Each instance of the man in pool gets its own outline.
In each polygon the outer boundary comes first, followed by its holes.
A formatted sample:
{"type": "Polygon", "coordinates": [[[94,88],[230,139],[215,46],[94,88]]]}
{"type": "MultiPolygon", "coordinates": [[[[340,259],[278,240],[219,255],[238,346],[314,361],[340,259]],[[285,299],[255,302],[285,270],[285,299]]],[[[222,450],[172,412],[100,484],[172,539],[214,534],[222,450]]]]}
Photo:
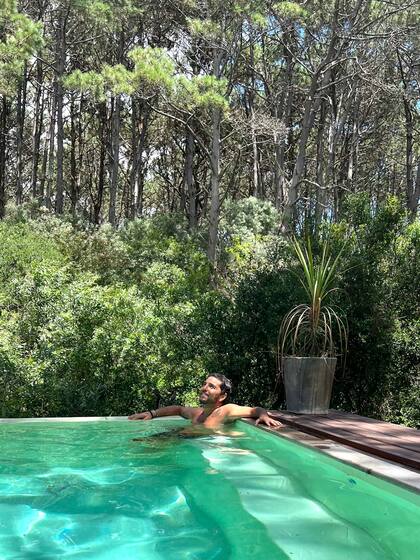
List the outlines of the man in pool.
{"type": "Polygon", "coordinates": [[[149,420],[160,417],[177,415],[190,420],[194,426],[202,426],[210,430],[215,430],[219,428],[223,425],[234,421],[240,418],[256,418],[256,424],[263,424],[272,428],[280,427],[281,423],[273,419],[265,409],[258,407],[251,407],[241,406],[227,402],[229,398],[232,387],[231,381],[221,374],[211,374],[204,382],[200,390],[199,397],[200,407],[187,407],[177,405],[165,407],[154,410],[149,410],[134,414],[128,417],[131,420],[149,420]]]}

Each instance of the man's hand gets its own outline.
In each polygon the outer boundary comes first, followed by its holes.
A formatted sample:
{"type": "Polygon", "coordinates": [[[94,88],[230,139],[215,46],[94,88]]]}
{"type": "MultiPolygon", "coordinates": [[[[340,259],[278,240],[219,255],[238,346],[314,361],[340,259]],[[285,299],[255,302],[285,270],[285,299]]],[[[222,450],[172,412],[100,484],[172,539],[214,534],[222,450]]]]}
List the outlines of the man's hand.
{"type": "Polygon", "coordinates": [[[152,413],[149,411],[144,411],[146,412],[136,413],[129,416],[128,415],[128,420],[149,420],[153,418],[152,413]]]}
{"type": "Polygon", "coordinates": [[[256,425],[260,424],[264,424],[269,427],[272,428],[277,428],[281,426],[282,424],[278,421],[271,418],[267,412],[263,412],[257,419],[255,423],[256,425]]]}

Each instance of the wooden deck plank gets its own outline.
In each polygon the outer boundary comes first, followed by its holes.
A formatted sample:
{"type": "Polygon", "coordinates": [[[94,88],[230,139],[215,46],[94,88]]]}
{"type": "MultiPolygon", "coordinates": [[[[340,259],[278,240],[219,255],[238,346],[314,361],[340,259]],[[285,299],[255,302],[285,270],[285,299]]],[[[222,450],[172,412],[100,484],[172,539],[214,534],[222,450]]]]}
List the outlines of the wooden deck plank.
{"type": "Polygon", "coordinates": [[[420,431],[411,428],[397,427],[401,430],[394,430],[395,425],[381,421],[375,422],[370,419],[366,421],[361,417],[337,415],[334,413],[325,418],[327,420],[335,423],[338,422],[347,429],[360,431],[361,432],[366,431],[379,438],[387,438],[390,442],[394,441],[397,445],[410,446],[415,450],[420,449],[420,431]]]}
{"type": "Polygon", "coordinates": [[[392,445],[416,452],[420,454],[420,434],[418,434],[418,438],[405,434],[404,431],[396,433],[389,434],[386,423],[381,423],[384,424],[379,426],[369,423],[365,423],[361,420],[357,421],[353,419],[340,416],[336,417],[333,412],[331,415],[317,417],[317,422],[326,427],[332,429],[337,428],[341,430],[347,431],[354,435],[360,435],[360,437],[367,437],[378,440],[380,442],[392,445]]]}
{"type": "Polygon", "coordinates": [[[413,443],[420,444],[420,431],[415,428],[412,428],[375,419],[358,415],[353,413],[348,413],[334,410],[330,413],[332,417],[336,418],[343,419],[347,422],[362,422],[370,425],[372,429],[383,430],[390,434],[395,434],[395,436],[404,436],[405,439],[413,443]]]}
{"type": "Polygon", "coordinates": [[[272,411],[280,421],[287,425],[290,425],[307,433],[311,433],[320,437],[328,438],[377,456],[395,462],[405,465],[420,471],[420,445],[412,449],[407,449],[398,445],[378,439],[378,434],[374,431],[370,432],[366,430],[362,433],[358,430],[341,427],[341,425],[330,426],[323,420],[328,416],[322,416],[300,415],[282,411],[272,411]]]}

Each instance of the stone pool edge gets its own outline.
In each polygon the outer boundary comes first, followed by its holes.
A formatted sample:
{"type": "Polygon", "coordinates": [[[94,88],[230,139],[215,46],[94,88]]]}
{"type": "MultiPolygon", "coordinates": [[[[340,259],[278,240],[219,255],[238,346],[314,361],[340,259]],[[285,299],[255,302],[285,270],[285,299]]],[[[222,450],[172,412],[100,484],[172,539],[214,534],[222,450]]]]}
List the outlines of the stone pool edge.
{"type": "Polygon", "coordinates": [[[124,420],[127,421],[127,416],[93,416],[91,417],[56,417],[18,418],[0,418],[0,423],[21,423],[54,422],[79,422],[102,421],[120,421],[124,420]]]}
{"type": "Polygon", "coordinates": [[[298,444],[311,449],[328,456],[342,463],[347,464],[370,475],[374,476],[413,492],[420,494],[420,472],[408,467],[404,467],[396,463],[362,452],[329,439],[325,439],[314,436],[285,425],[280,428],[275,429],[260,425],[255,425],[255,421],[251,419],[241,419],[240,421],[245,422],[255,427],[273,435],[281,438],[293,441],[298,444]]]}
{"type": "MultiPolygon", "coordinates": [[[[251,419],[241,419],[240,421],[245,422],[272,435],[293,441],[298,444],[324,454],[342,463],[350,465],[364,472],[397,485],[407,490],[420,494],[420,472],[374,456],[328,439],[323,439],[306,433],[285,425],[278,429],[274,429],[259,425],[255,425],[255,421],[251,419]]],[[[127,421],[127,416],[99,416],[95,417],[59,417],[37,418],[0,418],[0,424],[17,423],[62,422],[122,421],[127,421]]],[[[154,422],[169,418],[165,418],[153,419],[154,422]]]]}

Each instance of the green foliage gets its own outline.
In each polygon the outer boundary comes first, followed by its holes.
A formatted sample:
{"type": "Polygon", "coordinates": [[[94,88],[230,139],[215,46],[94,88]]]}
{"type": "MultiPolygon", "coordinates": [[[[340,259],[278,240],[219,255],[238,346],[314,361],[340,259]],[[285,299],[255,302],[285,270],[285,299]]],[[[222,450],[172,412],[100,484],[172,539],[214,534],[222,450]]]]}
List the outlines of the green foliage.
{"type": "Polygon", "coordinates": [[[163,266],[176,267],[182,270],[187,290],[185,294],[186,298],[199,297],[202,292],[206,290],[209,274],[209,265],[197,239],[185,231],[185,223],[178,217],[159,215],[154,218],[147,220],[139,220],[131,222],[127,225],[126,229],[121,232],[121,237],[126,247],[133,264],[130,274],[131,279],[141,285],[144,273],[152,266],[159,262],[163,266]]]}
{"type": "Polygon", "coordinates": [[[280,225],[280,215],[270,202],[253,197],[250,197],[236,201],[230,200],[225,202],[220,229],[230,236],[238,236],[243,240],[249,240],[257,237],[274,235],[278,232],[280,225]]]}
{"type": "Polygon", "coordinates": [[[402,235],[397,235],[393,241],[393,256],[391,264],[393,277],[393,298],[396,304],[398,315],[403,321],[420,314],[420,293],[416,286],[420,277],[420,222],[418,219],[416,222],[406,225],[402,235]]]}
{"type": "Polygon", "coordinates": [[[135,90],[133,75],[126,67],[121,64],[118,64],[113,66],[107,65],[104,66],[101,73],[103,78],[105,91],[110,91],[114,95],[118,95],[124,93],[131,95],[135,90]]]}
{"type": "Polygon", "coordinates": [[[111,65],[105,64],[99,72],[75,70],[65,78],[64,84],[67,88],[90,93],[96,100],[103,101],[110,94],[114,95],[125,94],[130,95],[136,92],[140,92],[144,95],[162,89],[171,90],[174,85],[174,75],[175,71],[173,62],[164,49],[147,47],[145,48],[136,48],[130,51],[129,58],[134,62],[134,70],[129,70],[122,64],[111,65]]]}
{"type": "Polygon", "coordinates": [[[147,47],[145,48],[136,48],[129,52],[129,56],[133,61],[135,65],[134,72],[134,79],[137,83],[139,88],[145,85],[156,87],[162,87],[167,89],[171,89],[173,84],[173,78],[175,71],[175,67],[172,60],[164,49],[158,48],[147,47]]]}
{"type": "Polygon", "coordinates": [[[202,19],[188,18],[188,23],[189,29],[192,34],[197,36],[202,37],[210,41],[213,40],[215,41],[220,40],[223,34],[221,27],[217,22],[211,19],[202,19]]]}
{"type": "Polygon", "coordinates": [[[183,308],[167,309],[163,312],[148,300],[141,298],[135,288],[97,287],[83,281],[72,286],[63,302],[61,312],[49,323],[47,335],[41,339],[36,352],[42,357],[46,367],[45,382],[50,389],[44,397],[50,410],[57,407],[53,414],[93,414],[100,409],[108,414],[122,414],[139,406],[144,407],[154,406],[168,398],[182,390],[190,390],[192,371],[200,371],[200,361],[192,357],[186,357],[178,351],[173,339],[173,329],[182,330],[183,308]]]}
{"type": "Polygon", "coordinates": [[[0,7],[0,94],[5,95],[11,95],[14,91],[23,69],[25,63],[42,45],[41,27],[25,15],[18,13],[15,0],[1,0],[0,7]]]}
{"type": "Polygon", "coordinates": [[[309,237],[304,244],[300,244],[295,238],[292,243],[294,251],[298,258],[300,271],[303,273],[299,278],[304,290],[306,302],[293,307],[285,316],[282,321],[279,334],[279,355],[280,361],[286,353],[296,356],[327,356],[331,357],[336,355],[336,342],[338,338],[340,349],[345,350],[347,339],[347,332],[345,324],[334,307],[328,304],[328,300],[337,287],[337,271],[340,264],[341,251],[334,259],[331,254],[328,241],[323,241],[320,258],[315,261],[309,237]]]}
{"type": "Polygon", "coordinates": [[[0,282],[3,289],[14,282],[27,271],[33,272],[47,268],[57,270],[64,266],[68,263],[61,253],[59,246],[53,242],[45,243],[45,236],[39,232],[29,224],[25,223],[10,224],[9,222],[0,222],[0,282]]]}
{"type": "Polygon", "coordinates": [[[103,100],[106,98],[105,91],[105,80],[103,74],[95,71],[89,71],[83,72],[79,70],[76,70],[64,78],[63,83],[65,87],[71,90],[77,90],[90,93],[96,100],[103,100]]]}
{"type": "Polygon", "coordinates": [[[0,293],[0,384],[4,397],[1,404],[3,415],[59,415],[122,414],[139,407],[155,407],[174,400],[190,400],[195,386],[204,373],[198,342],[189,331],[191,318],[195,311],[194,294],[200,287],[200,264],[207,275],[204,257],[197,255],[197,248],[189,257],[176,239],[178,225],[172,222],[133,224],[121,235],[108,227],[89,233],[54,219],[35,222],[1,223],[0,274],[2,281],[0,293]],[[138,242],[144,251],[139,255],[135,248],[138,242]]]}
{"type": "Polygon", "coordinates": [[[191,110],[199,108],[219,108],[225,112],[228,108],[228,101],[225,94],[227,87],[227,79],[218,79],[214,76],[210,75],[188,77],[184,75],[176,75],[174,63],[166,51],[161,48],[144,47],[131,50],[128,55],[134,64],[134,70],[129,70],[121,64],[113,65],[104,65],[100,72],[76,70],[65,78],[64,84],[67,88],[90,93],[96,100],[103,101],[108,94],[116,95],[124,93],[130,95],[139,91],[143,96],[160,91],[164,91],[171,96],[171,99],[180,105],[191,110]]]}
{"type": "Polygon", "coordinates": [[[86,16],[94,23],[98,26],[109,25],[112,19],[112,9],[108,2],[104,2],[99,0],[94,0],[89,2],[81,1],[79,7],[84,10],[86,16]]]}
{"type": "Polygon", "coordinates": [[[389,374],[386,378],[385,396],[382,409],[384,419],[393,422],[402,423],[415,428],[420,428],[420,364],[419,360],[420,352],[420,319],[414,319],[405,324],[397,321],[392,336],[392,354],[389,366],[389,374]]]}
{"type": "Polygon", "coordinates": [[[206,349],[205,362],[208,371],[221,371],[231,378],[235,386],[234,399],[238,402],[254,406],[257,402],[271,407],[274,400],[280,405],[283,401],[282,387],[273,398],[273,392],[277,375],[276,352],[279,320],[301,295],[299,287],[296,294],[297,282],[288,272],[287,267],[290,263],[290,248],[284,243],[272,247],[268,252],[264,263],[260,262],[257,268],[249,268],[245,265],[234,277],[234,282],[222,292],[211,293],[202,299],[200,319],[195,329],[201,332],[203,340],[202,347],[206,349]]]}
{"type": "Polygon", "coordinates": [[[273,252],[278,245],[280,240],[277,234],[279,229],[280,215],[270,202],[261,200],[253,197],[236,201],[232,200],[226,201],[220,224],[220,245],[221,249],[220,262],[230,276],[231,281],[242,274],[244,270],[257,270],[260,266],[264,267],[269,259],[273,257],[273,252]]]}
{"type": "Polygon", "coordinates": [[[280,1],[282,2],[277,2],[273,5],[273,9],[277,17],[290,18],[294,19],[303,18],[309,13],[300,5],[296,2],[284,1],[280,1]]]}
{"type": "Polygon", "coordinates": [[[225,96],[228,84],[226,79],[217,79],[215,76],[209,75],[203,76],[194,76],[190,79],[185,76],[179,76],[177,82],[177,90],[173,97],[191,110],[197,108],[219,108],[225,112],[228,108],[228,102],[225,96]]]}
{"type": "MultiPolygon", "coordinates": [[[[337,378],[334,393],[333,405],[367,415],[407,422],[407,415],[398,408],[404,403],[405,410],[413,409],[419,397],[418,370],[418,345],[414,330],[418,333],[419,293],[414,287],[419,277],[417,224],[409,224],[399,203],[393,197],[377,208],[371,208],[365,195],[355,195],[348,199],[346,205],[346,231],[349,227],[354,231],[342,255],[349,267],[342,278],[339,306],[343,309],[349,324],[349,347],[346,368],[337,378]],[[413,343],[412,348],[402,342],[412,337],[413,343]]],[[[343,227],[342,223],[332,227],[332,235],[338,243],[342,244],[343,227]]]]}
{"type": "MultiPolygon", "coordinates": [[[[297,265],[290,244],[278,235],[278,214],[270,204],[254,199],[228,202],[221,223],[221,272],[217,290],[208,285],[209,269],[201,244],[201,232],[189,234],[181,217],[162,215],[131,222],[119,231],[107,226],[89,229],[46,214],[33,221],[20,212],[0,224],[0,412],[4,416],[125,414],[138,409],[179,402],[194,404],[197,387],[206,372],[221,371],[234,381],[236,403],[282,406],[284,399],[282,386],[276,387],[278,364],[276,358],[278,324],[283,316],[306,296],[304,288],[290,271],[297,265]]],[[[418,427],[420,394],[419,363],[420,346],[418,276],[420,231],[418,221],[410,224],[395,199],[373,208],[365,197],[357,195],[346,200],[345,221],[324,227],[333,254],[341,253],[346,266],[337,273],[340,289],[334,293],[335,303],[341,308],[349,324],[347,363],[340,365],[333,391],[333,406],[418,427]]],[[[322,247],[316,239],[313,244],[313,259],[322,258],[322,247]]]]}

